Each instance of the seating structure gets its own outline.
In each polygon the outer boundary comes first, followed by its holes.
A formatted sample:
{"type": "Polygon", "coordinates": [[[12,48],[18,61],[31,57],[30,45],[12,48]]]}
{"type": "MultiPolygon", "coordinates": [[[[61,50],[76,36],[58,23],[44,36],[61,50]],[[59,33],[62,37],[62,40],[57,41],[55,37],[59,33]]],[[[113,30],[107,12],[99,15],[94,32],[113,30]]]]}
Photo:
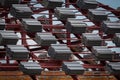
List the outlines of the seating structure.
{"type": "MultiPolygon", "coordinates": [[[[120,14],[119,8],[115,8],[104,2],[108,2],[110,1],[94,0],[0,0],[0,80],[120,80],[120,49],[120,14]]],[[[114,5],[118,1],[114,1],[114,5]]]]}

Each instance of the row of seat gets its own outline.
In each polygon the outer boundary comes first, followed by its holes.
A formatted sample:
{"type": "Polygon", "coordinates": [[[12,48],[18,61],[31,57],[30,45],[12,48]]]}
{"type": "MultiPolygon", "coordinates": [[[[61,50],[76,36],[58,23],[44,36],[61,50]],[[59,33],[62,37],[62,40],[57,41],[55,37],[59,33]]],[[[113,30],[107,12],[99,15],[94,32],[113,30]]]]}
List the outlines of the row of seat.
{"type": "MultiPolygon", "coordinates": [[[[48,50],[48,55],[52,58],[58,60],[69,60],[71,56],[72,52],[69,47],[68,48],[66,44],[56,44],[55,45],[56,41],[55,39],[54,41],[52,37],[50,41],[50,38],[47,37],[50,36],[50,37],[53,36],[51,33],[47,34],[47,35],[46,37],[46,33],[36,33],[40,35],[38,36],[41,37],[41,35],[44,37],[39,39],[38,37],[38,43],[39,41],[40,45],[46,46],[50,46],[48,50]],[[46,39],[48,40],[45,40],[46,39]]],[[[119,54],[115,54],[115,53],[105,46],[100,46],[101,44],[101,40],[100,42],[95,39],[96,38],[91,38],[91,37],[94,37],[94,36],[99,40],[95,34],[92,34],[92,36],[90,34],[90,38],[89,38],[89,35],[88,38],[90,39],[87,40],[89,41],[85,42],[86,41],[85,39],[83,40],[85,43],[85,45],[88,44],[92,46],[93,46],[93,48],[92,52],[95,57],[99,60],[112,60],[114,56],[118,56],[117,55],[119,56],[119,54]],[[91,39],[93,40],[91,41],[89,40],[91,39]],[[96,40],[96,44],[95,42],[96,40]]],[[[11,40],[7,39],[4,41],[6,42],[10,42],[10,43],[8,44],[7,43],[7,55],[12,59],[19,60],[23,60],[28,59],[29,55],[29,51],[23,46],[17,45],[11,43],[12,42],[11,41],[15,41],[14,39],[10,39],[11,40]],[[13,45],[9,45],[10,44],[11,44],[13,45]]]]}
{"type": "MultiPolygon", "coordinates": [[[[84,9],[93,9],[97,7],[98,5],[98,4],[96,0],[77,0],[77,2],[76,3],[79,8],[84,9]]],[[[44,7],[49,9],[53,9],[57,7],[61,7],[64,2],[61,0],[43,0],[41,3],[44,7]]],[[[11,7],[12,4],[17,4],[23,1],[19,0],[1,0],[0,2],[2,6],[7,7],[11,7]]]]}
{"type": "Polygon", "coordinates": [[[119,54],[117,54],[107,47],[105,46],[93,46],[92,51],[93,56],[94,55],[97,60],[101,60],[112,61],[114,57],[115,56],[119,56],[119,54]]]}
{"type": "MultiPolygon", "coordinates": [[[[55,16],[60,20],[67,20],[66,26],[65,26],[67,30],[71,33],[79,34],[84,33],[86,28],[86,24],[83,22],[76,22],[72,21],[69,19],[67,18],[75,18],[75,13],[69,8],[56,7],[54,10],[55,12],[55,16]],[[79,24],[80,23],[82,24],[79,24]]],[[[94,9],[89,9],[88,12],[88,18],[93,21],[101,22],[104,21],[101,26],[101,27],[106,34],[110,34],[119,33],[120,29],[119,31],[120,28],[119,27],[119,22],[116,22],[115,23],[108,21],[110,22],[106,21],[103,20],[107,20],[107,14],[105,14],[105,12],[100,10],[94,9]],[[117,25],[115,24],[117,23],[117,25]]],[[[15,18],[30,18],[32,14],[32,10],[25,4],[12,4],[12,8],[11,8],[10,12],[15,18]]],[[[33,32],[41,32],[41,26],[42,26],[38,21],[34,22],[32,23],[34,24],[30,24],[33,22],[29,23],[31,22],[28,22],[32,20],[28,19],[28,20],[22,19],[24,20],[23,22],[24,28],[25,26],[26,31],[33,32]]],[[[1,26],[1,29],[5,28],[2,26],[4,24],[1,24],[2,28],[1,26]]],[[[55,2],[54,0],[53,2],[55,2]]]]}
{"type": "Polygon", "coordinates": [[[37,21],[36,19],[28,18],[23,18],[21,22],[23,26],[24,29],[28,32],[42,32],[42,26],[41,22],[37,21]]]}
{"type": "Polygon", "coordinates": [[[62,67],[62,69],[66,74],[71,75],[82,75],[84,73],[85,69],[83,66],[84,65],[82,65],[78,62],[72,61],[74,62],[63,62],[62,67]]]}
{"type": "MultiPolygon", "coordinates": [[[[68,75],[82,75],[84,73],[85,69],[83,66],[84,65],[82,65],[78,62],[73,61],[71,62],[63,62],[62,66],[62,70],[68,75]]],[[[39,64],[36,62],[22,62],[19,64],[19,68],[22,72],[23,71],[24,74],[33,75],[40,75],[43,70],[43,69],[40,64],[39,64]]]]}
{"type": "Polygon", "coordinates": [[[5,28],[5,24],[6,24],[4,19],[1,19],[0,17],[0,30],[3,30],[5,28]]]}
{"type": "MultiPolygon", "coordinates": [[[[82,43],[86,46],[101,46],[102,45],[102,41],[103,41],[101,37],[100,36],[100,35],[93,33],[82,33],[82,43]]],[[[39,45],[44,46],[50,46],[50,44],[55,44],[57,42],[57,38],[56,40],[55,36],[52,35],[52,33],[47,33],[37,32],[35,38],[35,40],[39,45]]],[[[19,38],[17,35],[17,34],[14,33],[14,31],[2,31],[1,29],[0,34],[0,43],[1,45],[14,44],[14,46],[17,42],[19,38]]],[[[120,40],[119,33],[116,33],[113,39],[113,42],[117,45],[115,46],[119,46],[120,45],[120,41],[119,38],[120,40]]]]}

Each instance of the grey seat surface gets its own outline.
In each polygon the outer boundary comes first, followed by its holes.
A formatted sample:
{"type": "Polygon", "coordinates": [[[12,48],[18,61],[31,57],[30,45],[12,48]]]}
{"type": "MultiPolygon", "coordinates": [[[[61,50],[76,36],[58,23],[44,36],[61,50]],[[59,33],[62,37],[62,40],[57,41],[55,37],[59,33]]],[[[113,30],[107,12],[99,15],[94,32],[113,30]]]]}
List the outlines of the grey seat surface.
{"type": "Polygon", "coordinates": [[[106,15],[105,11],[101,11],[96,9],[89,9],[88,12],[88,18],[93,21],[97,22],[101,22],[107,20],[107,13],[106,15]]]}
{"type": "Polygon", "coordinates": [[[62,7],[63,1],[61,0],[43,0],[41,4],[46,8],[51,9],[53,9],[57,7],[62,7]]]}
{"type": "Polygon", "coordinates": [[[72,18],[68,18],[66,23],[65,28],[66,28],[68,32],[72,33],[77,34],[85,33],[87,25],[86,23],[82,22],[78,19],[72,18]]]}
{"type": "Polygon", "coordinates": [[[81,64],[77,62],[73,61],[74,62],[63,62],[62,68],[63,72],[64,70],[66,74],[71,75],[78,75],[83,74],[85,70],[81,64]]]}
{"type": "Polygon", "coordinates": [[[14,33],[14,31],[2,31],[1,29],[0,34],[0,44],[3,45],[13,44],[14,46],[16,44],[19,38],[17,35],[17,34],[14,33]]]}
{"type": "Polygon", "coordinates": [[[71,56],[72,52],[69,47],[66,46],[68,45],[62,44],[57,45],[59,44],[51,44],[51,45],[48,50],[48,55],[52,58],[58,60],[69,60],[71,56]]]}
{"type": "Polygon", "coordinates": [[[39,45],[44,46],[50,46],[50,44],[55,44],[57,40],[56,40],[55,36],[52,35],[52,33],[42,33],[38,32],[37,34],[36,32],[35,40],[39,45]]]}
{"type": "Polygon", "coordinates": [[[77,2],[76,3],[79,8],[84,9],[93,9],[97,8],[98,4],[96,0],[77,0],[77,2]]]}
{"type": "Polygon", "coordinates": [[[82,43],[86,46],[100,46],[102,42],[102,38],[97,34],[91,33],[83,33],[82,36],[82,43]]]}

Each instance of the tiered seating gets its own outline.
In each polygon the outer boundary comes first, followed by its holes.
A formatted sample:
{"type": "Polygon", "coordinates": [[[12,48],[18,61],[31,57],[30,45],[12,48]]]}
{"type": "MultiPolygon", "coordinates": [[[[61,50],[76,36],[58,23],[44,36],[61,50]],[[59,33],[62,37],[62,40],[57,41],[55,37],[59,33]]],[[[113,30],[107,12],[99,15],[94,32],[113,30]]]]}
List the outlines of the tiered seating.
{"type": "Polygon", "coordinates": [[[12,4],[16,4],[20,2],[22,0],[0,0],[0,4],[5,7],[11,7],[12,4]]]}
{"type": "Polygon", "coordinates": [[[103,32],[107,34],[111,34],[120,33],[120,22],[114,22],[108,21],[104,21],[101,25],[103,32]]]}
{"type": "Polygon", "coordinates": [[[76,3],[79,8],[84,9],[92,9],[97,8],[98,4],[96,0],[77,0],[77,2],[76,3]]]}
{"type": "Polygon", "coordinates": [[[110,71],[108,72],[115,75],[119,75],[120,73],[120,62],[109,62],[111,63],[107,63],[106,66],[106,70],[110,71]]]}
{"type": "Polygon", "coordinates": [[[116,46],[120,47],[120,33],[116,33],[114,36],[113,41],[114,42],[116,46]]]}
{"type": "Polygon", "coordinates": [[[6,21],[0,18],[0,30],[3,30],[5,28],[5,24],[7,23],[4,22],[6,21]]]}

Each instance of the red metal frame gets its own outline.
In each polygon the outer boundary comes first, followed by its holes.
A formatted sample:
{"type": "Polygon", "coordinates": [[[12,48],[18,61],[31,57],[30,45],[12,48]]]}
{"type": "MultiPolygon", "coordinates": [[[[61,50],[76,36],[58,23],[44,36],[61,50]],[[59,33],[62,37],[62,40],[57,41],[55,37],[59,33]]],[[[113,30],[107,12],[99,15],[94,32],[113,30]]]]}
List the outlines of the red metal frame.
{"type": "MultiPolygon", "coordinates": [[[[21,36],[21,45],[24,45],[30,52],[30,57],[32,57],[32,61],[37,60],[43,68],[48,68],[50,70],[55,70],[61,68],[61,65],[63,61],[60,61],[54,60],[50,58],[43,59],[37,58],[38,57],[34,54],[36,53],[35,51],[37,51],[37,55],[38,54],[43,53],[42,50],[44,51],[47,51],[48,49],[48,47],[42,47],[38,45],[34,44],[33,45],[29,45],[27,42],[28,39],[33,40],[35,35],[35,33],[29,33],[25,31],[22,27],[21,23],[16,19],[14,18],[8,18],[9,8],[5,8],[1,7],[0,10],[1,13],[0,16],[1,17],[5,20],[7,24],[6,25],[6,30],[13,30],[17,33],[18,32],[20,32],[21,36]],[[29,48],[32,46],[37,46],[37,48],[29,48]],[[27,35],[31,38],[26,38],[26,36],[27,35]],[[13,21],[14,23],[14,24],[12,23],[13,21]],[[42,51],[38,51],[39,50],[41,50],[42,51]]],[[[84,47],[86,46],[81,45],[81,35],[79,35],[73,34],[77,37],[75,38],[71,38],[71,33],[67,32],[68,31],[60,32],[53,32],[53,29],[64,29],[65,21],[60,21],[64,24],[63,26],[57,25],[53,25],[53,21],[58,21],[52,19],[52,16],[54,12],[55,11],[51,9],[49,10],[45,8],[41,8],[32,12],[35,13],[40,13],[40,12],[48,10],[49,11],[49,15],[48,13],[45,14],[49,16],[49,18],[47,19],[49,22],[49,24],[43,24],[43,28],[46,32],[50,32],[54,34],[56,37],[56,34],[60,34],[62,33],[67,35],[67,38],[61,38],[57,37],[58,42],[67,44],[69,48],[70,47],[72,50],[75,46],[84,47]],[[71,42],[71,40],[79,40],[75,42],[71,42]],[[66,40],[66,43],[62,41],[65,40],[66,40]]],[[[85,64],[82,65],[86,68],[90,68],[94,70],[96,70],[96,68],[99,68],[100,70],[104,70],[105,61],[100,62],[102,63],[97,64],[94,60],[95,59],[84,59],[78,54],[90,54],[90,52],[76,52],[74,49],[73,51],[73,55],[80,59],[77,61],[81,61],[85,64]],[[94,64],[91,64],[90,61],[94,62],[94,64]]],[[[8,62],[5,64],[1,64],[0,62],[0,69],[5,70],[18,70],[18,66],[19,60],[12,64],[10,64],[10,60],[7,56],[5,60],[8,62]]],[[[75,3],[77,1],[75,0],[65,0],[65,6],[68,7],[71,5],[73,5],[76,9],[82,13],[82,15],[79,14],[75,16],[86,16],[87,18],[87,10],[83,10],[78,8],[75,3]]],[[[112,8],[111,8],[107,5],[105,5],[101,3],[99,3],[99,7],[101,7],[107,10],[112,12],[112,13],[116,15],[116,17],[120,18],[120,12],[112,8]]],[[[103,35],[103,33],[104,32],[100,31],[100,24],[102,23],[97,22],[93,22],[95,25],[88,28],[88,30],[98,30],[101,32],[99,33],[102,37],[103,35]]],[[[107,39],[111,40],[112,39],[108,39],[113,37],[113,35],[108,35],[104,37],[103,37],[103,41],[107,39]]],[[[31,0],[24,0],[22,3],[22,4],[27,3],[31,0]]],[[[77,76],[73,76],[72,74],[72,78],[75,80],[78,80],[77,76]]],[[[5,50],[0,51],[0,53],[5,54],[5,50]]],[[[89,20],[82,20],[85,22],[92,22],[89,20]]],[[[44,19],[39,19],[40,21],[44,21],[44,19]]],[[[91,47],[86,47],[90,50],[91,50],[91,47]]],[[[38,2],[40,2],[43,0],[38,0],[38,2]]],[[[5,58],[3,57],[2,57],[1,60],[5,58]]],[[[70,61],[75,61],[71,59],[70,61]]],[[[30,6],[31,8],[34,6],[30,6]]],[[[110,16],[113,17],[115,16],[110,16]]],[[[114,45],[113,47],[115,47],[114,45]]]]}

